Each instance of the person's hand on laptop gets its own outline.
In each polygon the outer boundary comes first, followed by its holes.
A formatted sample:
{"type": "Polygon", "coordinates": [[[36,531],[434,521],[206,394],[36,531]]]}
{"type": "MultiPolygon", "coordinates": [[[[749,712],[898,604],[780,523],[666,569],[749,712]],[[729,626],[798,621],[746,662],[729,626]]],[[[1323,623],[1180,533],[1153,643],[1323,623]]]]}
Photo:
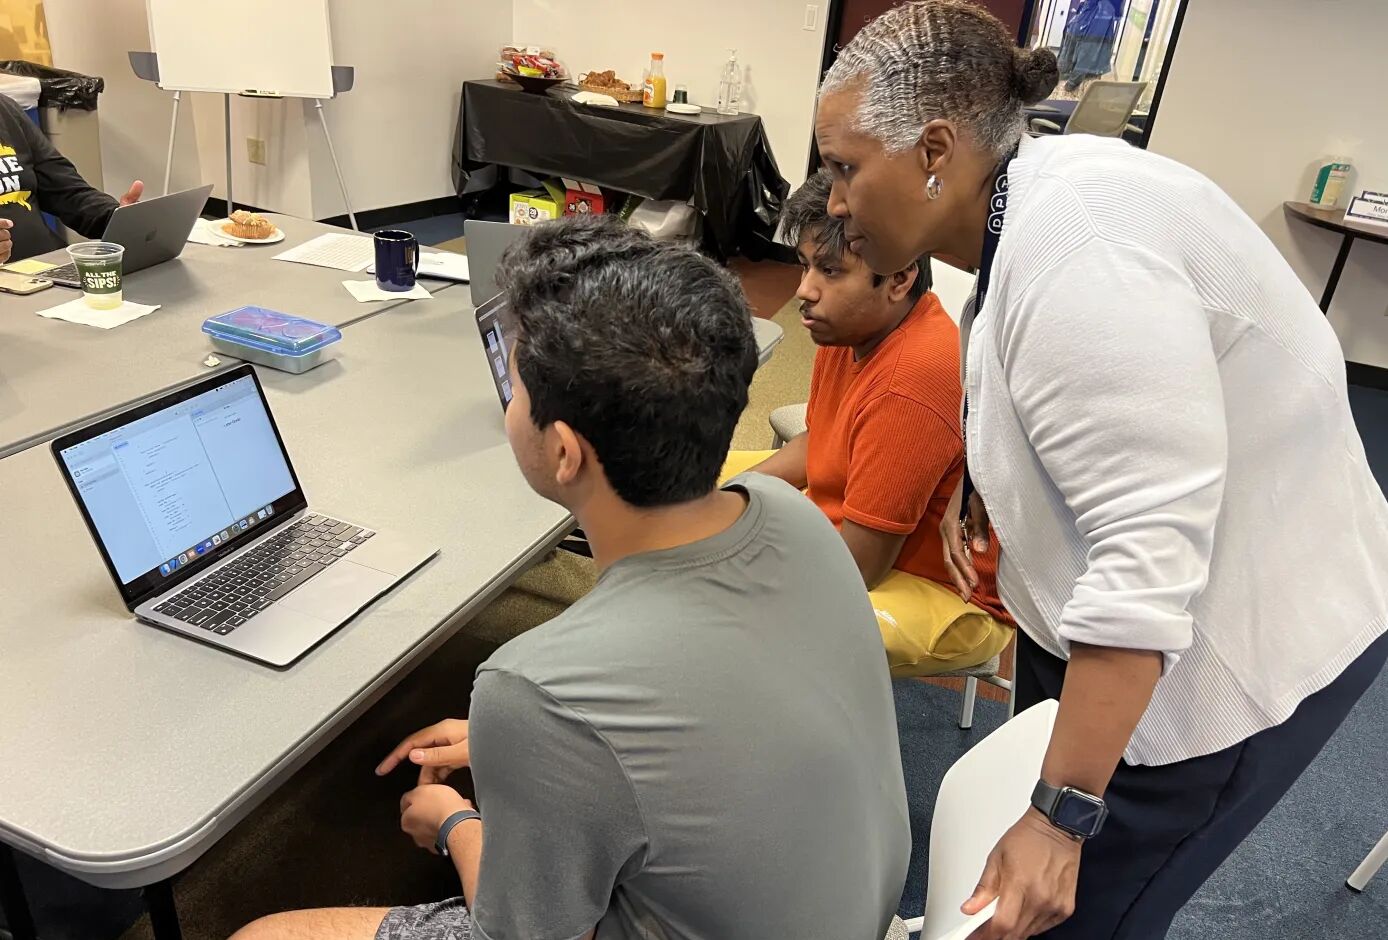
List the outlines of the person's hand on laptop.
{"type": "Polygon", "coordinates": [[[449,816],[460,811],[475,809],[474,804],[447,785],[431,784],[417,787],[403,795],[401,802],[401,828],[421,848],[437,853],[436,842],[440,829],[449,816]]]}
{"type": "Polygon", "coordinates": [[[425,728],[406,738],[376,768],[376,775],[381,776],[389,773],[406,759],[421,768],[418,781],[420,786],[442,783],[452,772],[469,766],[468,721],[458,719],[448,719],[425,728]]]}
{"type": "Polygon", "coordinates": [[[138,203],[141,199],[144,191],[144,186],[143,182],[139,180],[134,180],[127,192],[119,199],[120,206],[125,207],[138,203]]]}
{"type": "Polygon", "coordinates": [[[14,223],[8,219],[0,219],[0,264],[7,263],[11,257],[13,246],[11,231],[14,223]]]}

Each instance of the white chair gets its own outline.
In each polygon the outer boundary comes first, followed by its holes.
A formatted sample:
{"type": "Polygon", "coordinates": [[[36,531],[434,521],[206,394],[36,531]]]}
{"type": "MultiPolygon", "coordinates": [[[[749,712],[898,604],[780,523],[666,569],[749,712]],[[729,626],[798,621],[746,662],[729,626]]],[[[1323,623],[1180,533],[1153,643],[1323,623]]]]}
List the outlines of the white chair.
{"type": "Polygon", "coordinates": [[[1019,714],[976,744],[951,767],[941,783],[932,818],[926,903],[923,917],[905,922],[910,931],[925,940],[962,940],[992,914],[990,908],[970,918],[959,911],[960,905],[972,894],[992,849],[1003,835],[1025,813],[1047,749],[1058,708],[1056,700],[1046,700],[1019,714]]]}
{"type": "Polygon", "coordinates": [[[932,279],[932,291],[939,299],[945,310],[957,324],[960,320],[967,302],[974,292],[977,278],[975,274],[933,259],[931,263],[932,279]]]}
{"type": "MultiPolygon", "coordinates": [[[[1100,136],[1120,137],[1126,132],[1142,133],[1142,129],[1129,122],[1147,86],[1147,82],[1127,82],[1096,80],[1088,85],[1063,129],[1064,135],[1082,133],[1100,136]]],[[[1042,118],[1031,118],[1030,129],[1033,134],[1062,134],[1062,125],[1042,118]]]]}
{"type": "Polygon", "coordinates": [[[1349,877],[1346,882],[1349,887],[1357,892],[1364,890],[1368,882],[1388,861],[1388,832],[1379,841],[1362,862],[1349,877]]]}
{"type": "Polygon", "coordinates": [[[807,402],[783,406],[773,410],[769,417],[769,421],[773,434],[772,449],[777,450],[790,440],[807,430],[807,402]]]}
{"type": "MultiPolygon", "coordinates": [[[[961,711],[958,725],[961,730],[969,730],[972,726],[979,682],[983,682],[1008,691],[1008,718],[1012,717],[1015,710],[1015,692],[1014,681],[1000,677],[1001,653],[986,662],[975,666],[942,674],[931,678],[950,678],[959,677],[965,680],[962,698],[961,711]]],[[[1015,677],[1015,643],[1012,647],[1013,674],[1015,677]]]]}

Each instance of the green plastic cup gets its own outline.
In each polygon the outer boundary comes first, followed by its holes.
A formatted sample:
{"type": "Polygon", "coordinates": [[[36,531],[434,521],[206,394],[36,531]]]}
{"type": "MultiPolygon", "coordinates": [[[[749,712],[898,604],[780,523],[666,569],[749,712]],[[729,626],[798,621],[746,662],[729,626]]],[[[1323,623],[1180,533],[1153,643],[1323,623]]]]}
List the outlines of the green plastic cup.
{"type": "Polygon", "coordinates": [[[120,307],[123,301],[122,274],[124,247],[115,243],[100,241],[90,241],[70,245],[67,250],[77,269],[86,304],[95,309],[108,310],[120,307]]]}

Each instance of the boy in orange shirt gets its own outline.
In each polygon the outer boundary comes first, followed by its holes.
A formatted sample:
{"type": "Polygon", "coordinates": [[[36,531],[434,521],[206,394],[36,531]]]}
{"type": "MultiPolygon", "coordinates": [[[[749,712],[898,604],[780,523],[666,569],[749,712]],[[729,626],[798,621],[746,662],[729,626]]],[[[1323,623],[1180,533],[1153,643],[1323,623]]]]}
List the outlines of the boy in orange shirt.
{"type": "Polygon", "coordinates": [[[774,453],[740,452],[731,454],[724,472],[730,475],[747,468],[778,477],[804,490],[840,531],[870,591],[893,676],[923,676],[977,665],[1001,651],[1011,637],[1010,619],[995,595],[996,541],[991,539],[989,554],[974,559],[981,581],[966,599],[959,596],[945,567],[940,525],[962,477],[964,453],[960,429],[961,389],[958,329],[929,288],[929,258],[886,278],[875,274],[846,247],[842,222],[828,215],[829,178],[823,172],[811,178],[789,199],[783,215],[784,232],[796,245],[804,271],[797,294],[802,303],[802,323],[818,346],[807,408],[807,430],[774,453]]]}

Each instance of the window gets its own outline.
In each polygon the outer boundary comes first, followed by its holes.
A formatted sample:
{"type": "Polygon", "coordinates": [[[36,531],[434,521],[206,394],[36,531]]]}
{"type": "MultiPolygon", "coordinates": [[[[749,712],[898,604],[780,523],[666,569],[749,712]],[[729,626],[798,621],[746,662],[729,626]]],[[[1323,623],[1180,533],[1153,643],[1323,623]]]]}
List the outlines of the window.
{"type": "Polygon", "coordinates": [[[1149,116],[1184,0],[1038,0],[1033,9],[1029,45],[1049,48],[1057,54],[1062,78],[1054,97],[1062,101],[1080,99],[1089,83],[1096,79],[1142,82],[1146,85],[1135,112],[1135,124],[1141,127],[1149,116]]]}

